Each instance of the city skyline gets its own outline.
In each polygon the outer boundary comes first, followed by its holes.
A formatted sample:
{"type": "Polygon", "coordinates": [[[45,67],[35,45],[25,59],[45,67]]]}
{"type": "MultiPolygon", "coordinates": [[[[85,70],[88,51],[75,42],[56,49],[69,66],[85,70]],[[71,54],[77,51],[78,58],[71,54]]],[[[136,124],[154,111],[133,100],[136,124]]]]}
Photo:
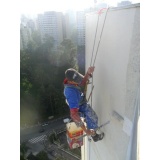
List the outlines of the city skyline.
{"type": "MultiPolygon", "coordinates": [[[[52,11],[63,12],[63,13],[67,11],[67,10],[71,10],[78,11],[85,9],[85,8],[94,7],[94,2],[99,3],[106,3],[110,6],[114,6],[113,7],[117,6],[117,4],[125,0],[80,0],[66,0],[68,1],[62,0],[57,0],[59,1],[53,0],[33,0],[35,1],[29,0],[23,0],[21,1],[20,14],[23,14],[31,16],[35,16],[38,14],[44,13],[46,11],[52,11]]],[[[138,3],[141,1],[139,0],[128,0],[131,1],[133,3],[138,3]]]]}

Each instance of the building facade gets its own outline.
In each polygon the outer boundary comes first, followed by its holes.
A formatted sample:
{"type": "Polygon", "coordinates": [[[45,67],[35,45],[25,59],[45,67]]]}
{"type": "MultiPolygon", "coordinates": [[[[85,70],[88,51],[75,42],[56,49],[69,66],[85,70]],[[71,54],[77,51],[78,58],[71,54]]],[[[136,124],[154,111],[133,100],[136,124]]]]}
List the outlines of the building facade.
{"type": "MultiPolygon", "coordinates": [[[[84,141],[84,145],[82,148],[82,160],[137,160],[139,153],[139,126],[140,94],[140,4],[135,4],[133,5],[129,5],[125,7],[120,7],[110,8],[102,13],[99,18],[99,26],[97,30],[97,34],[95,43],[95,52],[98,46],[99,46],[95,63],[95,68],[93,82],[94,89],[89,102],[92,106],[98,116],[99,124],[100,125],[110,120],[109,124],[100,129],[105,133],[104,139],[98,142],[88,141],[87,136],[84,141]],[[102,33],[102,27],[104,24],[104,29],[102,33]]],[[[90,14],[86,16],[86,52],[85,59],[86,71],[90,64],[92,55],[92,51],[94,43],[94,37],[96,30],[97,22],[99,14],[95,13],[96,14],[90,14]]],[[[87,98],[92,90],[92,85],[88,85],[87,92],[87,98]]],[[[95,57],[95,53],[94,51],[93,60],[95,57]]]]}
{"type": "Polygon", "coordinates": [[[44,12],[44,14],[39,14],[38,17],[38,27],[41,34],[41,39],[43,43],[45,36],[48,36],[46,35],[53,37],[54,41],[53,43],[54,43],[55,48],[57,48],[59,44],[63,41],[63,25],[62,20],[63,22],[63,16],[61,12],[49,11],[48,12],[44,12]]]}
{"type": "Polygon", "coordinates": [[[36,21],[32,19],[28,18],[24,16],[21,17],[20,30],[20,49],[22,50],[27,48],[28,43],[32,38],[32,36],[31,36],[34,31],[37,30],[36,25],[36,21]]]}
{"type": "Polygon", "coordinates": [[[77,14],[76,18],[77,16],[77,42],[78,46],[84,46],[85,44],[85,11],[78,11],[77,14]]]}
{"type": "Polygon", "coordinates": [[[132,4],[132,2],[130,1],[122,1],[116,5],[119,7],[124,6],[132,4]]]}

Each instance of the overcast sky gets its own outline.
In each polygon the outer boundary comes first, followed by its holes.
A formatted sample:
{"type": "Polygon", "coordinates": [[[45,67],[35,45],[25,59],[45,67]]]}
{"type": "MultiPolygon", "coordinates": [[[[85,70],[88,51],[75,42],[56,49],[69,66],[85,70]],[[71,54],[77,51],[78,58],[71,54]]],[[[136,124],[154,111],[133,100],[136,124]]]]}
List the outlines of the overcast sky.
{"type": "MultiPolygon", "coordinates": [[[[51,10],[65,12],[65,10],[69,9],[80,10],[83,8],[91,6],[95,5],[94,4],[94,0],[21,0],[20,3],[20,13],[23,14],[27,14],[34,15],[39,13],[43,13],[45,11],[49,11],[51,10]]],[[[110,6],[116,6],[118,2],[124,1],[122,0],[97,0],[97,2],[105,2],[110,6]]],[[[139,0],[129,0],[133,3],[138,3],[141,1],[139,0]]]]}

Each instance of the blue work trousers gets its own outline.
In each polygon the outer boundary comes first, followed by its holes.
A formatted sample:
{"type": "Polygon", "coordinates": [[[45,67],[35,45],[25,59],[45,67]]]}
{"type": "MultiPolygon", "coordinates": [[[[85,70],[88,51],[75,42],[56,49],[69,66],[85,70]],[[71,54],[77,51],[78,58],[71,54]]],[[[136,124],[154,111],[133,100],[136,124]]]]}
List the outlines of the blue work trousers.
{"type": "Polygon", "coordinates": [[[98,126],[98,117],[95,112],[88,103],[83,103],[85,104],[80,105],[79,110],[80,116],[85,118],[87,124],[87,128],[90,129],[96,129],[98,126]]]}

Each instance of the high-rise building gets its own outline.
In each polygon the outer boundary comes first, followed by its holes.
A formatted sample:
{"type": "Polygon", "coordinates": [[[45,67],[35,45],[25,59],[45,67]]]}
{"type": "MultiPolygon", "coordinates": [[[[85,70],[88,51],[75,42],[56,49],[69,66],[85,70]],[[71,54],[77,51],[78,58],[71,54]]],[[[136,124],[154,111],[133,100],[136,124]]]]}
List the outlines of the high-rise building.
{"type": "Polygon", "coordinates": [[[94,81],[93,85],[88,85],[87,90],[87,97],[91,93],[92,100],[90,101],[98,117],[98,123],[99,125],[109,121],[108,125],[101,128],[101,131],[105,133],[104,139],[96,143],[92,142],[89,142],[87,136],[84,140],[84,146],[81,147],[82,151],[82,155],[81,160],[88,160],[86,159],[95,160],[139,160],[139,140],[140,100],[140,4],[135,4],[133,5],[129,5],[125,7],[118,7],[106,9],[101,15],[101,20],[98,24],[97,34],[102,32],[103,23],[104,27],[101,38],[96,35],[95,42],[100,42],[99,47],[95,46],[97,50],[97,54],[92,54],[94,42],[93,38],[91,35],[95,34],[97,24],[98,14],[90,14],[86,16],[86,45],[85,64],[87,69],[90,64],[96,67],[94,74],[94,81]],[[95,63],[91,63],[92,56],[95,63]],[[93,86],[95,86],[93,91],[93,86]]]}
{"type": "Polygon", "coordinates": [[[97,2],[97,4],[96,2],[94,6],[95,10],[99,10],[103,8],[107,8],[108,6],[108,4],[104,2],[97,2]]]}
{"type": "Polygon", "coordinates": [[[43,40],[46,35],[50,36],[54,38],[54,42],[53,42],[56,49],[57,47],[63,40],[63,26],[62,22],[63,16],[61,12],[49,11],[48,12],[44,12],[44,14],[39,14],[38,17],[38,24],[39,30],[41,34],[42,41],[43,43],[43,40]]]}
{"type": "Polygon", "coordinates": [[[26,17],[27,16],[22,15],[21,17],[20,30],[20,49],[26,49],[28,44],[29,40],[31,40],[31,36],[32,34],[36,29],[36,25],[34,20],[26,17]]]}
{"type": "Polygon", "coordinates": [[[69,10],[65,13],[63,21],[64,27],[64,38],[70,39],[75,43],[77,42],[76,35],[76,29],[77,31],[76,24],[76,12],[71,10],[69,10]]]}
{"type": "Polygon", "coordinates": [[[20,28],[20,49],[22,50],[27,48],[27,45],[30,38],[30,34],[28,28],[26,27],[27,26],[21,23],[20,28]]]}
{"type": "Polygon", "coordinates": [[[77,14],[77,42],[79,46],[81,46],[85,45],[85,11],[78,11],[77,14]]]}
{"type": "Polygon", "coordinates": [[[119,7],[132,4],[132,2],[130,1],[124,0],[126,1],[122,1],[116,5],[119,7]]]}

